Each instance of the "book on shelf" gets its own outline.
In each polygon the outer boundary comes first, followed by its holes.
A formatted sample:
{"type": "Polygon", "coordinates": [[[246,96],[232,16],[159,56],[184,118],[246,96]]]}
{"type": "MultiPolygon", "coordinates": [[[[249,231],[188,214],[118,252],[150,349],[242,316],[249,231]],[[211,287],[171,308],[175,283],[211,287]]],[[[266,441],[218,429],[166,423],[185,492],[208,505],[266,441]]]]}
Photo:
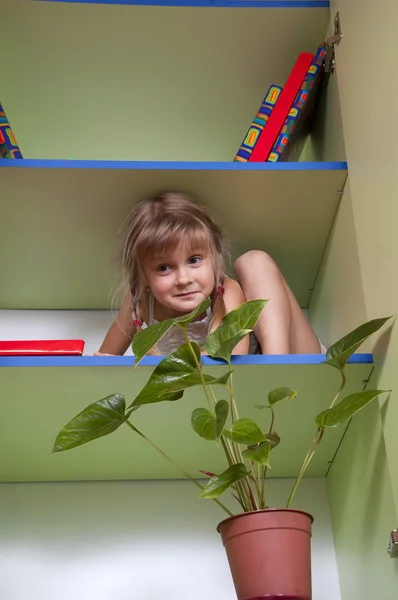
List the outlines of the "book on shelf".
{"type": "Polygon", "coordinates": [[[304,52],[299,55],[293,68],[282,90],[264,129],[259,136],[257,142],[250,155],[248,162],[266,162],[278,136],[282,129],[291,108],[306,76],[314,57],[311,53],[304,52]]]}
{"type": "Polygon", "coordinates": [[[282,87],[275,85],[271,85],[268,90],[266,95],[247,132],[235,156],[234,161],[241,162],[247,162],[253,150],[256,145],[260,135],[265,128],[275,106],[282,91],[282,87]]]}
{"type": "Polygon", "coordinates": [[[0,102],[0,158],[17,159],[23,158],[19,147],[4,110],[0,102]]]}
{"type": "Polygon", "coordinates": [[[326,44],[322,43],[319,47],[317,52],[308,70],[306,75],[286,118],[282,128],[267,159],[268,162],[273,162],[298,161],[302,152],[305,142],[309,135],[313,126],[316,116],[316,112],[323,89],[324,82],[328,82],[324,67],[326,55],[326,44]]]}
{"type": "Polygon", "coordinates": [[[85,341],[77,339],[67,339],[63,340],[14,340],[0,341],[0,356],[81,356],[83,353],[85,341]]]}

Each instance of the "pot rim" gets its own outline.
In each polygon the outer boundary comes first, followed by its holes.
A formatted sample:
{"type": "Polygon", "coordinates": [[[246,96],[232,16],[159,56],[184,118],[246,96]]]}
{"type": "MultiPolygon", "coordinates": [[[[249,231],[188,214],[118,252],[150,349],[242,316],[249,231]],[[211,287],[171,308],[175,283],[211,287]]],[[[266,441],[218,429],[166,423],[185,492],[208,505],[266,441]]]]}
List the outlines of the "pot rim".
{"type": "Polygon", "coordinates": [[[228,517],[220,522],[217,526],[217,530],[220,534],[220,527],[226,523],[239,518],[254,514],[267,512],[292,512],[297,513],[308,516],[311,521],[311,525],[314,521],[314,517],[309,513],[298,509],[282,508],[268,508],[266,509],[262,509],[244,512],[228,517]]]}

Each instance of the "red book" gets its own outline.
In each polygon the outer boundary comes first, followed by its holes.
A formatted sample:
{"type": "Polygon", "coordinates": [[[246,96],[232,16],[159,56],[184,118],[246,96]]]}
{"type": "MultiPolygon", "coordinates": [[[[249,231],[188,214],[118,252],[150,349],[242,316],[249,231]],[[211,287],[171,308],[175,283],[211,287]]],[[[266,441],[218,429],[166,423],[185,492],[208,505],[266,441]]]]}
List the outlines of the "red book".
{"type": "Polygon", "coordinates": [[[254,148],[247,162],[265,162],[268,157],[289,113],[291,107],[307,74],[309,68],[314,57],[312,53],[301,53],[298,58],[291,72],[267,123],[267,127],[262,131],[254,148]]]}
{"type": "Polygon", "coordinates": [[[72,340],[34,340],[0,341],[0,356],[44,356],[57,355],[68,356],[66,355],[74,356],[83,354],[85,341],[74,339],[72,340]]]}

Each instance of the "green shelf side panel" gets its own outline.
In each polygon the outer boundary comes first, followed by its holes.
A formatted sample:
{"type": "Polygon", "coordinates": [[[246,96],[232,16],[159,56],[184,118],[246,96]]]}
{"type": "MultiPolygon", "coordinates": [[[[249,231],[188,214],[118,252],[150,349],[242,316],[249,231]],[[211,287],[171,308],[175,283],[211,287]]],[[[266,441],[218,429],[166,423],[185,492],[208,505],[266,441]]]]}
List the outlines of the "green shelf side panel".
{"type": "MultiPolygon", "coordinates": [[[[124,394],[128,402],[132,401],[150,376],[153,367],[98,367],[5,367],[1,368],[0,423],[0,452],[3,459],[0,464],[0,482],[98,480],[167,479],[181,478],[180,474],[151,447],[124,425],[111,435],[63,453],[51,454],[56,435],[66,423],[89,404],[115,392],[124,394]]],[[[256,419],[263,423],[265,430],[269,425],[268,411],[255,409],[253,405],[264,403],[269,391],[277,387],[288,386],[298,391],[297,399],[281,403],[276,408],[275,429],[283,440],[273,453],[270,475],[274,477],[293,477],[297,474],[316,429],[314,420],[317,413],[328,407],[340,383],[338,371],[326,365],[235,365],[234,381],[239,415],[256,419]]],[[[226,468],[222,450],[214,443],[205,441],[194,433],[190,425],[192,409],[207,406],[201,388],[191,388],[179,401],[141,407],[134,415],[133,422],[138,428],[192,475],[201,477],[200,470],[220,472],[226,468]]],[[[344,432],[344,427],[328,430],[307,472],[308,476],[325,476],[344,432]]],[[[372,368],[372,364],[350,364],[347,368],[347,393],[361,389],[372,368]]],[[[226,369],[219,365],[205,367],[205,372],[219,376],[226,369]]],[[[218,386],[215,390],[219,399],[227,397],[224,388],[218,386]]]]}
{"type": "MultiPolygon", "coordinates": [[[[383,431],[380,403],[374,402],[359,413],[351,423],[327,479],[336,555],[342,599],[360,598],[364,600],[375,598],[392,599],[396,597],[397,589],[398,564],[396,560],[391,560],[386,552],[391,530],[397,528],[397,514],[394,502],[394,491],[397,483],[391,478],[383,431]]],[[[392,396],[390,401],[396,400],[392,396]]]]}

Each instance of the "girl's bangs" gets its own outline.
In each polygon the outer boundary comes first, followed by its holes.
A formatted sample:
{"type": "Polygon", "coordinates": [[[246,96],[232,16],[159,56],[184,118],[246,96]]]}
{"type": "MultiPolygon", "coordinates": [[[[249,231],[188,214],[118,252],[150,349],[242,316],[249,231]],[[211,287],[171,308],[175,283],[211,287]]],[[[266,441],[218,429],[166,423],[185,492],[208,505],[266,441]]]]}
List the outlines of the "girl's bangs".
{"type": "Polygon", "coordinates": [[[141,259],[150,257],[154,255],[162,254],[175,249],[178,245],[182,243],[184,247],[194,251],[211,248],[212,244],[208,230],[198,223],[180,224],[170,227],[162,225],[158,227],[150,227],[145,233],[139,244],[138,253],[141,259]]]}

